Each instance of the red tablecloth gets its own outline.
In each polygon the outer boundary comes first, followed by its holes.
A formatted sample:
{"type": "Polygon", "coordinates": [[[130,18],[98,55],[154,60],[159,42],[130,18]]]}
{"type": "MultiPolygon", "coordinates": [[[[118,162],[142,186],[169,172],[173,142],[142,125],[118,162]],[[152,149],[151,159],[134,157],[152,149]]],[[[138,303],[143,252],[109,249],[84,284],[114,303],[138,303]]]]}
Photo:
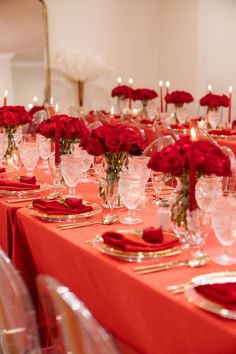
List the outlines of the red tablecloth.
{"type": "MultiPolygon", "coordinates": [[[[149,354],[163,353],[168,354],[194,354],[198,352],[202,354],[231,354],[235,353],[236,343],[236,328],[235,321],[224,319],[203,311],[188,303],[183,294],[173,296],[165,290],[167,285],[185,282],[194,276],[215,271],[230,270],[236,270],[236,266],[222,267],[210,263],[201,268],[192,269],[187,267],[140,276],[133,272],[134,264],[127,263],[105,256],[89,245],[85,241],[109,229],[119,230],[134,228],[118,224],[110,226],[99,225],[89,226],[83,228],[63,231],[58,229],[55,224],[42,221],[31,215],[31,211],[22,207],[16,213],[13,246],[13,261],[20,270],[30,288],[34,289],[34,275],[41,273],[53,276],[66,285],[82,299],[100,322],[118,338],[129,344],[140,353],[149,354]]],[[[156,226],[156,209],[152,207],[138,213],[145,219],[142,224],[135,226],[141,228],[151,226],[156,226]]],[[[97,186],[82,184],[79,191],[88,200],[93,200],[97,186]]],[[[218,245],[212,235],[208,240],[208,249],[218,245]]],[[[190,257],[187,253],[170,258],[176,260],[190,257]]],[[[125,210],[119,210],[119,214],[124,214],[125,210]]]]}

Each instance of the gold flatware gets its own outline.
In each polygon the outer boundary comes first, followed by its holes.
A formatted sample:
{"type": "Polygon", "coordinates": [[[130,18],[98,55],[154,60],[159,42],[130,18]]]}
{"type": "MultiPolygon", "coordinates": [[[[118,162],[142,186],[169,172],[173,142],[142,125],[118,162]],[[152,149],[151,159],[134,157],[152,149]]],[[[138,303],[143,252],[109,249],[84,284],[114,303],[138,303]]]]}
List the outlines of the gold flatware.
{"type": "Polygon", "coordinates": [[[56,226],[62,230],[64,230],[76,228],[97,224],[100,224],[109,225],[115,222],[119,219],[119,216],[117,215],[107,215],[102,219],[91,221],[82,222],[78,223],[62,224],[56,226]]]}
{"type": "Polygon", "coordinates": [[[137,267],[134,268],[134,271],[138,273],[137,274],[141,275],[159,271],[175,268],[175,267],[188,266],[193,268],[202,266],[207,262],[208,258],[208,257],[203,256],[205,257],[197,257],[186,261],[174,262],[169,262],[161,263],[153,265],[137,267]]]}

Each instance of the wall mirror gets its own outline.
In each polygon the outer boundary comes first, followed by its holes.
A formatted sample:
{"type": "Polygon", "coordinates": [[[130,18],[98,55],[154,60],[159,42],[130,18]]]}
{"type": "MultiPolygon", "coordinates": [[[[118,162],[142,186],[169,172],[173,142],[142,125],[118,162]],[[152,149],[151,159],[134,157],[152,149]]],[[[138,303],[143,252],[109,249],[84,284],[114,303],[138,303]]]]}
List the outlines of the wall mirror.
{"type": "Polygon", "coordinates": [[[0,91],[1,98],[5,90],[8,90],[8,104],[19,104],[27,106],[31,103],[33,104],[33,97],[37,97],[39,106],[48,99],[50,92],[48,76],[48,67],[49,56],[47,34],[47,17],[46,6],[43,0],[0,0],[0,60],[0,74],[1,78],[0,91]]]}

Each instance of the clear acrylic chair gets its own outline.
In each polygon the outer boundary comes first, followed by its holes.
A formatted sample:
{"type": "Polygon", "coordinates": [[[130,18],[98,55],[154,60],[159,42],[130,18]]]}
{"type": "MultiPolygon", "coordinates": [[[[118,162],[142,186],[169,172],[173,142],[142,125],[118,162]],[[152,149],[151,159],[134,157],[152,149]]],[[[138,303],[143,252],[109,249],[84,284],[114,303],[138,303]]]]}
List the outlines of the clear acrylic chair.
{"type": "Polygon", "coordinates": [[[155,152],[157,152],[170,145],[175,143],[175,141],[173,137],[169,135],[165,135],[167,136],[160,137],[156,139],[151,143],[147,146],[143,152],[143,155],[146,156],[150,156],[155,152]]]}
{"type": "Polygon", "coordinates": [[[224,192],[233,193],[231,192],[235,193],[236,181],[236,161],[234,152],[227,146],[220,146],[221,150],[230,158],[232,175],[230,176],[232,177],[225,177],[224,180],[223,186],[224,192]]]}
{"type": "Polygon", "coordinates": [[[92,315],[82,302],[66,287],[62,285],[52,277],[44,275],[39,275],[37,278],[37,286],[39,294],[39,298],[51,337],[52,345],[55,351],[59,354],[64,354],[68,353],[73,354],[116,354],[120,353],[113,341],[111,337],[100,324],[96,321],[92,315]]]}
{"type": "Polygon", "coordinates": [[[29,353],[34,354],[38,354],[42,353],[39,343],[35,313],[28,291],[22,279],[6,254],[0,249],[0,353],[9,354],[24,354],[29,353]]]}

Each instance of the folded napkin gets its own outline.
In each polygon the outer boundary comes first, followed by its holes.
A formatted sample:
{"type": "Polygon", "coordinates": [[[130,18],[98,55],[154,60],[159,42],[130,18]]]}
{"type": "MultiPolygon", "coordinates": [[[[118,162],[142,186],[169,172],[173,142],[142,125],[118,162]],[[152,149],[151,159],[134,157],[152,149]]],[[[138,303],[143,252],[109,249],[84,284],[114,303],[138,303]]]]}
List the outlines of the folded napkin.
{"type": "Polygon", "coordinates": [[[34,176],[31,177],[27,176],[20,176],[20,182],[25,183],[32,184],[36,184],[36,177],[34,176]]]}
{"type": "Polygon", "coordinates": [[[226,283],[222,284],[209,284],[197,286],[195,289],[197,292],[209,300],[210,300],[217,303],[229,308],[233,308],[236,309],[236,283],[226,283]]]}
{"type": "Polygon", "coordinates": [[[84,204],[83,203],[82,199],[74,198],[66,198],[65,200],[59,201],[56,200],[52,201],[48,201],[44,199],[37,199],[33,201],[33,206],[35,210],[45,213],[49,215],[63,215],[76,214],[80,214],[89,212],[93,210],[93,208],[84,204]]]}
{"type": "Polygon", "coordinates": [[[20,180],[13,180],[5,178],[0,178],[0,190],[17,191],[32,190],[36,189],[40,189],[40,185],[39,185],[35,183],[34,184],[25,182],[20,180]]]}
{"type": "Polygon", "coordinates": [[[0,167],[0,173],[2,173],[6,172],[6,169],[4,167],[0,167]]]}
{"type": "Polygon", "coordinates": [[[236,130],[234,129],[219,129],[215,130],[211,129],[213,130],[209,130],[209,134],[216,135],[228,135],[226,136],[236,135],[236,130]]]}
{"type": "Polygon", "coordinates": [[[133,233],[133,234],[129,233],[125,234],[113,231],[108,231],[101,235],[105,244],[109,245],[115,248],[128,252],[152,252],[164,250],[176,246],[180,245],[179,239],[174,236],[165,234],[164,237],[160,237],[160,230],[158,234],[159,242],[153,243],[153,234],[152,237],[146,235],[146,240],[149,239],[149,242],[146,242],[143,238],[139,238],[137,234],[133,233]],[[152,241],[150,244],[150,238],[152,241]]]}
{"type": "Polygon", "coordinates": [[[154,124],[154,120],[144,119],[143,119],[139,122],[142,124],[152,124],[150,125],[154,124]]]}

